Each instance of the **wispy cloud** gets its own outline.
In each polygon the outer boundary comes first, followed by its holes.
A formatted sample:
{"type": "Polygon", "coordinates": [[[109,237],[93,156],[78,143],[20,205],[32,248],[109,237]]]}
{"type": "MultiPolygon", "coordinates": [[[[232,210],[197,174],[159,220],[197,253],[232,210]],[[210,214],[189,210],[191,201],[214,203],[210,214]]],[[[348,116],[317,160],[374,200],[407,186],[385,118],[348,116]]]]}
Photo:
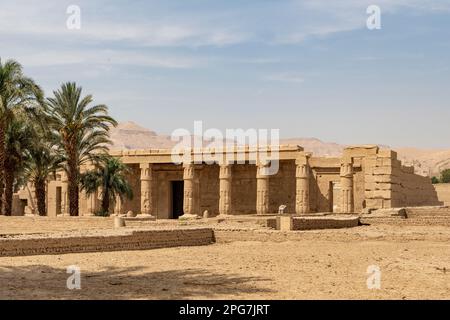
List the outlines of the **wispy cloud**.
{"type": "Polygon", "coordinates": [[[25,65],[29,67],[45,67],[50,66],[73,65],[77,64],[103,66],[126,65],[130,65],[146,67],[184,69],[202,65],[202,62],[191,58],[172,56],[174,55],[164,55],[147,54],[125,50],[88,50],[68,51],[64,50],[58,51],[44,51],[22,54],[24,53],[15,53],[14,58],[20,61],[25,65]]]}
{"type": "Polygon", "coordinates": [[[290,83],[299,84],[304,82],[304,79],[301,74],[286,72],[284,73],[280,73],[268,75],[263,78],[264,80],[269,81],[283,82],[290,83]]]}

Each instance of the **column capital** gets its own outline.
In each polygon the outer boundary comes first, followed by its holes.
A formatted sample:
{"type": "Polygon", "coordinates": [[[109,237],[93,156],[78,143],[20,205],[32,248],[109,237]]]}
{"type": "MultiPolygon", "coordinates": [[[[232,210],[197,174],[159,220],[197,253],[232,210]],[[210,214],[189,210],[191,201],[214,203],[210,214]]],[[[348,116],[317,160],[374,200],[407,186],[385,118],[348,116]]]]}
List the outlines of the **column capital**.
{"type": "Polygon", "coordinates": [[[151,163],[139,163],[140,167],[140,169],[149,169],[153,167],[153,164],[151,163]]]}
{"type": "Polygon", "coordinates": [[[295,162],[296,164],[296,178],[307,179],[309,178],[310,174],[310,168],[308,159],[305,155],[305,157],[301,157],[297,158],[295,162]]]}
{"type": "Polygon", "coordinates": [[[257,179],[268,179],[270,175],[269,175],[267,171],[268,171],[271,164],[269,160],[265,160],[267,161],[263,161],[259,162],[256,164],[257,168],[257,179]]]}
{"type": "Polygon", "coordinates": [[[341,158],[340,171],[340,176],[345,178],[352,178],[353,176],[353,159],[351,158],[343,158],[342,160],[341,158]]]}
{"type": "Polygon", "coordinates": [[[231,179],[232,177],[232,168],[231,164],[221,164],[219,168],[219,179],[231,179]]]}
{"type": "Polygon", "coordinates": [[[149,163],[140,163],[141,175],[141,180],[152,180],[152,174],[153,164],[149,163]]]}
{"type": "Polygon", "coordinates": [[[195,165],[192,163],[185,163],[187,164],[183,164],[184,171],[183,175],[183,179],[186,180],[193,180],[195,176],[195,165]]]}

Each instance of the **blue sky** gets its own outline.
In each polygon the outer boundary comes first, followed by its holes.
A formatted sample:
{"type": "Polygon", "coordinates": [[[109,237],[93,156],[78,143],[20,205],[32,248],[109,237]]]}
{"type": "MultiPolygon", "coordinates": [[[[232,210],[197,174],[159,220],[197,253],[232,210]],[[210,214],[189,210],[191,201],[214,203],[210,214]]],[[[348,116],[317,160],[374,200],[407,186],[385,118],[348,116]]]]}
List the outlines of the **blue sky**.
{"type": "Polygon", "coordinates": [[[120,121],[133,121],[161,133],[169,134],[176,128],[193,129],[193,120],[203,120],[205,128],[279,128],[282,137],[316,137],[323,140],[347,144],[377,143],[395,146],[437,147],[450,148],[450,0],[379,0],[293,1],[246,0],[84,1],[44,0],[40,1],[0,0],[0,58],[17,58],[24,66],[26,72],[42,85],[48,95],[64,81],[75,81],[83,86],[85,93],[93,93],[95,102],[108,104],[112,114],[120,121]],[[367,30],[366,25],[366,8],[373,3],[381,8],[382,30],[367,30]],[[81,30],[68,30],[66,8],[73,3],[81,8],[81,30]]]}

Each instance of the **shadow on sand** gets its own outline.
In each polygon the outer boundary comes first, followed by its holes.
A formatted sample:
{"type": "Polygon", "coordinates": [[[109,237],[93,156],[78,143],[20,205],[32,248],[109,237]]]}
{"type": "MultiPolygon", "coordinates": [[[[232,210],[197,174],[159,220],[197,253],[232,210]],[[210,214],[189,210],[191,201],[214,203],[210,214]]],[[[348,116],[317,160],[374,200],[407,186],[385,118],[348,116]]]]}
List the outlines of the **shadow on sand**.
{"type": "Polygon", "coordinates": [[[0,299],[135,299],[217,299],[226,298],[231,299],[251,294],[256,300],[260,294],[271,292],[271,290],[258,286],[262,282],[271,280],[258,277],[249,277],[232,274],[217,274],[198,269],[171,270],[156,272],[146,272],[144,267],[136,267],[124,268],[108,267],[98,272],[81,272],[81,290],[68,290],[66,284],[71,274],[66,273],[66,269],[52,267],[41,265],[21,267],[0,266],[0,299]]]}

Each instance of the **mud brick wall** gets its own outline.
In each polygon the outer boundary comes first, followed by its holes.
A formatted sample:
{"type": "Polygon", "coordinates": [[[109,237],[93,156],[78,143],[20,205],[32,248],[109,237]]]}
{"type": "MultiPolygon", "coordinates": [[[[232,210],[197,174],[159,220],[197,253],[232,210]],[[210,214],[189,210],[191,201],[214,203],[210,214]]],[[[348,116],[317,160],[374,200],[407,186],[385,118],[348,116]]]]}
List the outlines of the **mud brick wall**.
{"type": "Polygon", "coordinates": [[[214,243],[214,234],[212,229],[208,228],[199,228],[195,229],[163,230],[129,231],[114,235],[100,236],[84,236],[80,235],[63,237],[39,236],[28,238],[15,238],[13,237],[0,239],[0,256],[14,256],[37,255],[56,254],[86,252],[97,252],[127,250],[140,250],[184,246],[193,246],[206,245],[214,243]]]}

